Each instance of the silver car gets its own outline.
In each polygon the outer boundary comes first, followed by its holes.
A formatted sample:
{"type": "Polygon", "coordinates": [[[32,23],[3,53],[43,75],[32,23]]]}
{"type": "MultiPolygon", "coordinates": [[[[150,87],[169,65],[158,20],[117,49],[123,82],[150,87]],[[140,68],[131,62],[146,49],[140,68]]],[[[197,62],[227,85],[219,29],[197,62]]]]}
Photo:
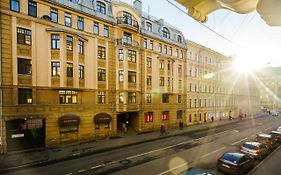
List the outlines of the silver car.
{"type": "Polygon", "coordinates": [[[270,151],[266,144],[257,142],[246,142],[240,147],[240,151],[243,153],[250,155],[256,159],[261,159],[267,155],[270,151]]]}

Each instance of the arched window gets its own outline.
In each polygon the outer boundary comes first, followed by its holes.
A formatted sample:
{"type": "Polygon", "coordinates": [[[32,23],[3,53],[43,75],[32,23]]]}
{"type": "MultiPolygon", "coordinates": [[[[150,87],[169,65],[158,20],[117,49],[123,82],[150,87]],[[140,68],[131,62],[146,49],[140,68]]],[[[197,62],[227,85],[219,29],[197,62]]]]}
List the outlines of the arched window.
{"type": "Polygon", "coordinates": [[[163,37],[168,38],[170,38],[170,32],[169,31],[165,26],[162,30],[163,37]]]}
{"type": "Polygon", "coordinates": [[[97,10],[96,8],[97,12],[101,13],[106,14],[106,5],[102,2],[101,1],[97,1],[97,10]]]}
{"type": "Polygon", "coordinates": [[[177,37],[177,42],[182,43],[182,38],[179,34],[177,37]]]}
{"type": "Polygon", "coordinates": [[[122,21],[126,24],[132,25],[132,15],[129,13],[124,11],[123,14],[124,21],[122,21]]]}
{"type": "Polygon", "coordinates": [[[146,28],[146,30],[151,32],[152,30],[152,24],[150,22],[146,22],[145,30],[146,28]]]}

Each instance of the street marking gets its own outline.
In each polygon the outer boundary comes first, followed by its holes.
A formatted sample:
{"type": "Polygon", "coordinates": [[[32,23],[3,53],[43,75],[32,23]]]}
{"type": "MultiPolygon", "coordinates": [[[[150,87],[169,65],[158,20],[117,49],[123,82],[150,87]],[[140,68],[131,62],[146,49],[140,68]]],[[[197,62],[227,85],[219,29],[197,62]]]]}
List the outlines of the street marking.
{"type": "Polygon", "coordinates": [[[96,169],[102,167],[106,166],[104,165],[106,164],[99,164],[101,165],[94,166],[90,168],[91,170],[96,169]]]}
{"type": "Polygon", "coordinates": [[[243,142],[241,141],[247,140],[247,136],[246,138],[244,138],[231,144],[232,146],[237,144],[238,143],[243,142]]]}
{"type": "Polygon", "coordinates": [[[204,158],[211,155],[212,154],[213,154],[222,150],[226,148],[227,147],[223,147],[221,148],[216,150],[201,156],[200,158],[204,158]]]}
{"type": "Polygon", "coordinates": [[[84,169],[80,169],[82,170],[78,170],[78,173],[81,173],[87,171],[84,169]]]}
{"type": "Polygon", "coordinates": [[[188,166],[188,162],[181,164],[173,168],[158,174],[159,175],[163,175],[173,171],[182,167],[186,166],[187,167],[188,166]]]}
{"type": "Polygon", "coordinates": [[[72,175],[72,173],[66,173],[68,174],[64,174],[67,175],[72,175]]]}

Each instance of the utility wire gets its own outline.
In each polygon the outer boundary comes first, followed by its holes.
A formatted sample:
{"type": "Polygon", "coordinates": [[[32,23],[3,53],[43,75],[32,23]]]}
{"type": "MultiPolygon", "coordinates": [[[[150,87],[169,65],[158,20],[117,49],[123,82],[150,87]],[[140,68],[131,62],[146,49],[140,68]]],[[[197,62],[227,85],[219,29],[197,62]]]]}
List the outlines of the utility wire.
{"type": "MultiPolygon", "coordinates": [[[[233,41],[222,35],[206,25],[196,20],[195,21],[197,22],[201,25],[208,29],[209,30],[225,40],[234,45],[236,44],[234,43],[233,42],[233,41]]],[[[183,10],[179,7],[173,3],[169,0],[166,0],[166,1],[179,10],[185,14],[188,15],[188,14],[187,12],[183,10]]]]}

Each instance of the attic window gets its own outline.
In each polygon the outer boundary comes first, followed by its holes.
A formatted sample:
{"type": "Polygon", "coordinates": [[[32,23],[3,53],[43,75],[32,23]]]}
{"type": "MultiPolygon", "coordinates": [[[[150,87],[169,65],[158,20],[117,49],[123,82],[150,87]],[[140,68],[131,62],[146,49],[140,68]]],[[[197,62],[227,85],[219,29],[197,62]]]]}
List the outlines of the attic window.
{"type": "Polygon", "coordinates": [[[182,38],[179,34],[177,37],[177,42],[182,43],[182,38]]]}
{"type": "Polygon", "coordinates": [[[162,33],[163,37],[170,39],[170,34],[169,30],[165,27],[162,29],[162,33]]]}

